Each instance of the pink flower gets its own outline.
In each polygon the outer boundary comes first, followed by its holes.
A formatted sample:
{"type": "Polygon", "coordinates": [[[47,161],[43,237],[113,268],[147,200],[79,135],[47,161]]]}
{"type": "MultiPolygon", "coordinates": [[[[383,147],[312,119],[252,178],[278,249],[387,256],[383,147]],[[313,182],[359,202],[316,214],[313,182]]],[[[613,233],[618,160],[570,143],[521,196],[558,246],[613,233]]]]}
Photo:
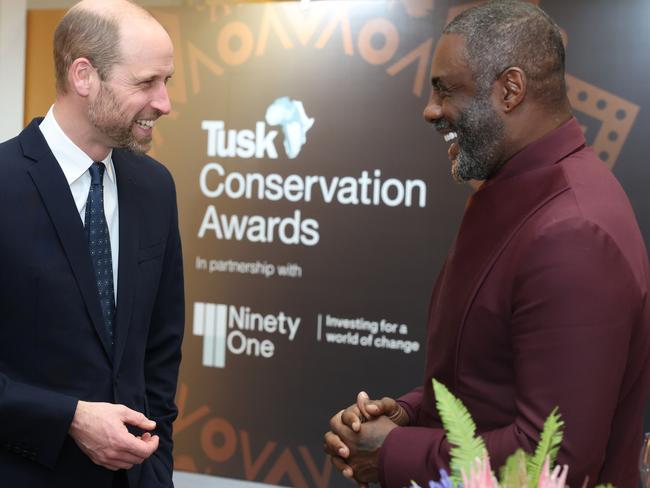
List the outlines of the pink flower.
{"type": "Polygon", "coordinates": [[[498,482],[492,472],[488,456],[486,453],[482,459],[476,459],[475,465],[470,468],[469,476],[468,477],[464,471],[461,473],[463,481],[463,488],[499,488],[498,482]]]}
{"type": "Polygon", "coordinates": [[[547,457],[541,472],[539,481],[538,488],[564,488],[568,472],[568,465],[561,466],[557,465],[554,469],[552,473],[550,473],[550,467],[549,458],[547,457]]]}

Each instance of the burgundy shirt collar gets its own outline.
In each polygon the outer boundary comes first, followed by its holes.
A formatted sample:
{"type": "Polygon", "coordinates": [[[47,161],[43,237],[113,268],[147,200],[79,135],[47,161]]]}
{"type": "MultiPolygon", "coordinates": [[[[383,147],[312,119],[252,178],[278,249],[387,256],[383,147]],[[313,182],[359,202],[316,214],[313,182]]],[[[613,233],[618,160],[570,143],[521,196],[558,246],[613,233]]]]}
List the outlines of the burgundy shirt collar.
{"type": "Polygon", "coordinates": [[[495,176],[481,185],[479,191],[498,182],[521,174],[528,171],[555,164],[574,152],[584,147],[586,143],[582,129],[575,117],[571,117],[568,121],[527,146],[508,160],[495,176]]]}

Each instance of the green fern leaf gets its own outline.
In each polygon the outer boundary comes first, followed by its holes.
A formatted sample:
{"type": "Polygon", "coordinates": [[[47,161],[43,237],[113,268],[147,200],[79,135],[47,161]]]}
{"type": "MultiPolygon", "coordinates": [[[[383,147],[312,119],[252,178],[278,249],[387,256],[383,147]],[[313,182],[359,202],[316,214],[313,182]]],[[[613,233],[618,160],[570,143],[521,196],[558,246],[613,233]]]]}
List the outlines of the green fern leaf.
{"type": "Polygon", "coordinates": [[[556,406],[545,421],[543,430],[540,437],[540,440],[533,456],[529,457],[527,467],[531,486],[537,486],[545,459],[549,457],[551,468],[554,464],[563,438],[563,428],[564,424],[556,406]]]}
{"type": "Polygon", "coordinates": [[[518,449],[513,455],[509,456],[504,466],[500,470],[500,481],[499,485],[503,488],[525,488],[528,486],[527,465],[527,455],[522,449],[518,449]]]}
{"type": "Polygon", "coordinates": [[[450,465],[451,471],[450,477],[455,485],[461,483],[461,470],[468,474],[471,467],[475,462],[476,458],[483,458],[486,452],[485,444],[481,437],[475,435],[476,426],[470,414],[461,401],[457,398],[442,384],[433,379],[433,387],[436,398],[436,405],[444,428],[447,434],[447,439],[453,446],[450,451],[451,459],[450,465]]]}

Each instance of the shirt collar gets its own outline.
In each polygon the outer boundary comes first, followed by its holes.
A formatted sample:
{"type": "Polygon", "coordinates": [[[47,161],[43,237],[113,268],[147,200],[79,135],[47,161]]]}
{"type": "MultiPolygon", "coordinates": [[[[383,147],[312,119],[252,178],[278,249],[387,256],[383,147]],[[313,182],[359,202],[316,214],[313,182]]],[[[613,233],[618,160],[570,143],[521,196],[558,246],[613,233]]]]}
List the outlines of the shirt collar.
{"type": "MultiPolygon", "coordinates": [[[[76,181],[87,171],[94,161],[69,138],[62,129],[56,120],[54,114],[54,106],[52,106],[39,126],[40,129],[46,141],[62,170],[69,185],[76,181]]],[[[106,173],[114,184],[115,182],[115,174],[112,162],[112,149],[105,159],[101,161],[106,165],[106,173]]]]}
{"type": "Polygon", "coordinates": [[[482,185],[481,189],[508,178],[545,166],[553,165],[584,146],[586,143],[583,131],[579,122],[572,116],[568,121],[527,146],[507,161],[494,177],[488,180],[482,185]]]}

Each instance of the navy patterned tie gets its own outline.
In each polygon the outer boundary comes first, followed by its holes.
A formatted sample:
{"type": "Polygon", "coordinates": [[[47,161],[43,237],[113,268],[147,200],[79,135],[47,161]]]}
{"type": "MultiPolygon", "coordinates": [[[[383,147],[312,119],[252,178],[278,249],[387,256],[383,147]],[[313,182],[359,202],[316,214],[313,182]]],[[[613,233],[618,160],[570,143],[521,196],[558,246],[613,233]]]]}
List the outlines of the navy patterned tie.
{"type": "Polygon", "coordinates": [[[91,184],[85,210],[85,229],[88,240],[90,253],[94,269],[104,322],[112,344],[113,342],[113,326],[115,311],[114,284],[110,238],[104,212],[103,179],[105,168],[103,162],[94,162],[89,169],[91,177],[91,184]]]}

